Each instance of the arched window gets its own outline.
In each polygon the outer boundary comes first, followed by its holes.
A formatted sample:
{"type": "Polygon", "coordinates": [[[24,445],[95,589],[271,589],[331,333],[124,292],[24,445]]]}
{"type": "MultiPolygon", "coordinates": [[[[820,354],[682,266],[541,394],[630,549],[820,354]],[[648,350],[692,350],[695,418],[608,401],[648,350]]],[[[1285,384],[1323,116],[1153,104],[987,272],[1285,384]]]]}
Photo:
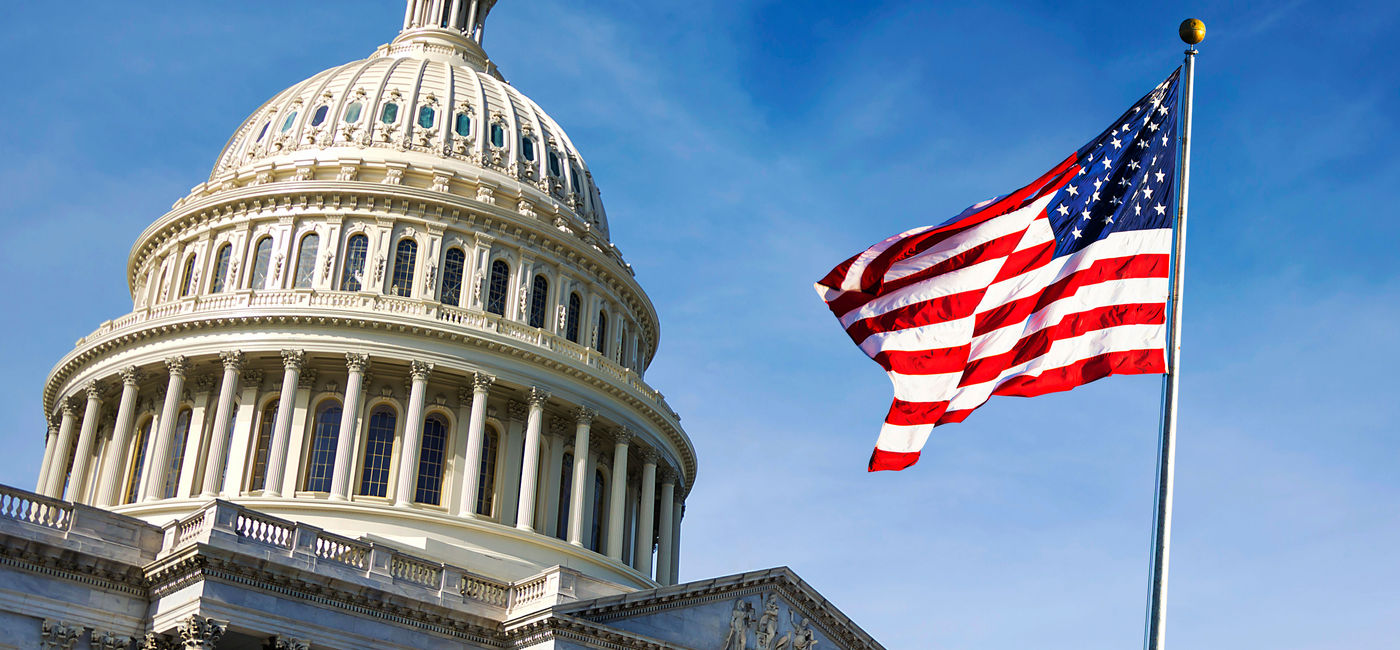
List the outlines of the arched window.
{"type": "Polygon", "coordinates": [[[412,291],[413,278],[417,246],[414,240],[406,238],[399,241],[396,247],[395,262],[391,282],[391,294],[408,297],[412,291]]]}
{"type": "Polygon", "coordinates": [[[304,488],[305,490],[315,492],[330,492],[342,413],[342,406],[334,400],[327,400],[321,404],[316,412],[304,488]]]}
{"type": "Polygon", "coordinates": [[[214,275],[211,282],[211,293],[219,293],[223,291],[227,281],[227,277],[232,247],[230,243],[225,243],[218,250],[216,254],[216,258],[214,270],[214,275]]]}
{"type": "Polygon", "coordinates": [[[299,248],[294,281],[294,288],[311,288],[314,278],[319,241],[319,236],[315,233],[310,233],[302,237],[299,248]]]}
{"type": "Polygon", "coordinates": [[[146,455],[146,449],[150,436],[153,418],[147,418],[137,430],[131,454],[131,461],[126,488],[124,503],[134,503],[138,497],[143,467],[146,455]]]}
{"type": "Polygon", "coordinates": [[[187,407],[178,412],[173,432],[172,454],[167,472],[164,486],[162,490],[162,498],[175,498],[182,467],[184,454],[190,428],[192,411],[187,407]]]}
{"type": "Polygon", "coordinates": [[[341,291],[359,291],[363,289],[364,271],[367,253],[368,239],[364,234],[356,234],[349,238],[346,247],[341,280],[341,291]]]}
{"type": "Polygon", "coordinates": [[[605,501],[606,480],[602,469],[595,470],[593,486],[593,506],[592,513],[590,549],[599,553],[603,547],[603,525],[605,501]]]}
{"type": "Polygon", "coordinates": [[[253,491],[263,490],[265,486],[266,471],[274,428],[278,410],[278,399],[274,398],[264,408],[261,419],[258,423],[258,430],[256,435],[248,490],[253,491]]]}
{"type": "Polygon", "coordinates": [[[430,415],[424,421],[414,502],[440,506],[448,428],[445,420],[440,415],[430,415]]]}
{"type": "Polygon", "coordinates": [[[548,296],[548,280],[542,275],[536,275],[532,285],[529,323],[531,327],[541,328],[545,327],[548,296]]]}
{"type": "Polygon", "coordinates": [[[253,268],[249,288],[257,290],[265,287],[271,258],[273,242],[272,237],[264,237],[256,243],[253,268]]]}
{"type": "Polygon", "coordinates": [[[386,496],[391,465],[396,423],[396,413],[391,407],[381,406],[374,411],[370,418],[366,438],[366,445],[362,475],[359,493],[363,495],[382,497],[386,496]]]}
{"type": "Polygon", "coordinates": [[[558,517],[556,523],[556,538],[567,540],[572,486],[572,478],[574,463],[574,458],[572,452],[567,452],[563,455],[559,494],[558,517]]]}
{"type": "Polygon", "coordinates": [[[478,480],[477,502],[475,506],[477,514],[490,517],[492,513],[494,502],[494,495],[496,468],[496,462],[498,451],[499,436],[494,429],[487,429],[484,437],[478,480]]]}
{"type": "Polygon", "coordinates": [[[446,251],[443,272],[441,299],[442,303],[459,307],[461,299],[461,291],[465,267],[465,254],[462,249],[453,247],[446,251]]]}
{"type": "Polygon", "coordinates": [[[565,335],[568,340],[576,343],[579,342],[579,322],[581,310],[581,299],[577,293],[571,293],[568,301],[568,305],[566,313],[565,335]]]}
{"type": "Polygon", "coordinates": [[[183,297],[189,296],[191,292],[196,261],[196,255],[192,254],[186,260],[182,273],[180,291],[180,296],[183,297]]]}
{"type": "Polygon", "coordinates": [[[486,307],[486,311],[499,315],[504,315],[509,281],[509,265],[501,260],[497,260],[492,263],[490,276],[488,297],[486,307]]]}
{"type": "Polygon", "coordinates": [[[599,354],[607,355],[607,317],[605,312],[600,310],[598,314],[597,329],[595,347],[599,354]]]}

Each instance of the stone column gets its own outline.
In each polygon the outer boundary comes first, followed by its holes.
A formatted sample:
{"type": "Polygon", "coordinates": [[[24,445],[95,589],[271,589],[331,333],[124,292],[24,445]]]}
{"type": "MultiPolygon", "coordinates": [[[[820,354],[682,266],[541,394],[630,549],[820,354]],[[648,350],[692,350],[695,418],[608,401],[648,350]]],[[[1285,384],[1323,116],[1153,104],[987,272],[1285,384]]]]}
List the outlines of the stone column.
{"type": "Polygon", "coordinates": [[[559,537],[561,532],[558,528],[560,486],[562,477],[564,445],[568,422],[564,417],[552,417],[550,423],[550,437],[551,441],[549,459],[546,471],[543,489],[545,490],[545,508],[543,533],[553,537],[559,537]]]}
{"type": "Polygon", "coordinates": [[[95,380],[91,380],[85,385],[86,397],[86,404],[70,479],[63,498],[74,503],[83,502],[83,494],[97,433],[97,426],[101,415],[102,395],[102,386],[95,380]]]}
{"type": "Polygon", "coordinates": [[[516,523],[518,529],[534,532],[534,517],[538,484],[538,473],[541,429],[543,421],[543,406],[550,396],[549,392],[539,387],[532,387],[527,399],[529,407],[526,425],[526,434],[522,465],[516,523]]]}
{"type": "Polygon", "coordinates": [[[204,469],[202,497],[214,497],[219,493],[223,472],[227,462],[228,443],[230,434],[229,428],[235,394],[238,389],[239,379],[244,357],[241,351],[226,351],[220,353],[223,370],[206,463],[204,469]]]}
{"type": "Polygon", "coordinates": [[[55,498],[60,498],[64,487],[64,482],[69,470],[67,465],[74,443],[77,414],[76,406],[66,399],[61,399],[61,422],[51,464],[46,477],[47,483],[41,491],[43,495],[55,498]]]}
{"type": "Polygon", "coordinates": [[[229,450],[222,488],[223,493],[229,496],[240,496],[243,491],[252,440],[252,433],[260,416],[258,409],[258,394],[262,387],[265,376],[262,370],[250,369],[242,372],[240,381],[242,394],[229,445],[229,450]]]}
{"type": "Polygon", "coordinates": [[[347,501],[352,469],[353,446],[357,438],[357,424],[364,373],[369,363],[369,355],[346,352],[347,373],[345,390],[332,479],[330,500],[347,501]]]}
{"type": "Polygon", "coordinates": [[[279,497],[283,481],[290,438],[290,428],[300,373],[305,364],[305,351],[288,349],[280,351],[284,366],[284,375],[279,398],[278,410],[275,421],[273,435],[270,442],[269,456],[264,479],[263,496],[279,497]]]}
{"type": "Polygon", "coordinates": [[[185,356],[175,356],[165,360],[169,374],[169,378],[155,438],[147,471],[144,475],[143,501],[150,501],[164,498],[164,489],[173,451],[173,438],[177,412],[184,385],[185,375],[189,365],[185,356]]]}
{"type": "Polygon", "coordinates": [[[643,449],[640,455],[643,461],[639,504],[638,522],[634,553],[634,567],[644,575],[651,577],[654,529],[656,478],[658,454],[652,449],[643,449]]]}
{"type": "Polygon", "coordinates": [[[626,501],[628,454],[632,436],[630,431],[624,427],[614,432],[614,446],[611,488],[610,493],[608,527],[606,552],[609,557],[617,561],[622,562],[625,515],[624,510],[626,501]]]}
{"type": "Polygon", "coordinates": [[[671,560],[670,567],[669,584],[678,584],[679,575],[681,528],[684,511],[684,496],[676,501],[673,510],[674,522],[672,528],[671,560]]]}
{"type": "Polygon", "coordinates": [[[202,478],[199,471],[213,466],[207,465],[207,438],[205,434],[209,431],[210,399],[216,381],[212,375],[205,374],[194,378],[190,383],[193,387],[191,417],[183,447],[183,459],[175,493],[176,497],[195,497],[201,492],[202,478]],[[205,465],[201,466],[201,455],[204,455],[205,465]]]}
{"type": "Polygon", "coordinates": [[[570,497],[569,521],[567,534],[569,543],[583,547],[584,534],[585,494],[592,482],[591,477],[587,476],[588,460],[590,453],[589,441],[591,422],[597,412],[587,407],[580,407],[577,412],[574,451],[574,464],[570,497]]]}
{"type": "Polygon", "coordinates": [[[317,370],[312,368],[305,368],[298,377],[297,391],[294,403],[288,441],[288,453],[284,473],[283,494],[294,496],[297,490],[302,487],[303,464],[306,458],[303,452],[307,447],[308,421],[314,421],[314,416],[311,411],[311,398],[318,375],[317,370]]]}
{"type": "Polygon", "coordinates": [[[674,507],[675,479],[674,474],[668,467],[662,470],[660,502],[659,525],[660,529],[656,567],[656,581],[663,585],[670,585],[673,559],[674,507]]]}
{"type": "Polygon", "coordinates": [[[524,442],[524,429],[529,407],[523,402],[512,400],[507,402],[508,423],[501,439],[497,460],[501,464],[500,479],[496,485],[497,492],[496,496],[497,520],[504,525],[511,525],[516,519],[520,485],[519,478],[523,470],[522,461],[524,442]]]}
{"type": "Polygon", "coordinates": [[[490,388],[496,378],[482,373],[473,374],[467,434],[467,444],[463,469],[464,479],[461,498],[457,514],[472,518],[477,518],[476,507],[479,496],[479,475],[484,442],[484,425],[490,388]]]}
{"type": "Polygon", "coordinates": [[[427,379],[434,364],[418,361],[411,361],[411,386],[404,428],[404,442],[401,452],[395,497],[395,506],[406,506],[412,502],[422,437],[423,415],[427,379]]]}
{"type": "Polygon", "coordinates": [[[135,365],[121,369],[122,389],[111,442],[105,455],[98,479],[98,487],[93,499],[93,504],[102,507],[118,504],[120,486],[125,475],[125,460],[130,454],[131,441],[138,394],[139,373],[135,365]]]}
{"type": "Polygon", "coordinates": [[[59,435],[59,427],[51,418],[47,423],[45,452],[39,475],[34,491],[37,493],[43,494],[47,486],[47,478],[51,468],[54,463],[53,458],[59,435]]]}

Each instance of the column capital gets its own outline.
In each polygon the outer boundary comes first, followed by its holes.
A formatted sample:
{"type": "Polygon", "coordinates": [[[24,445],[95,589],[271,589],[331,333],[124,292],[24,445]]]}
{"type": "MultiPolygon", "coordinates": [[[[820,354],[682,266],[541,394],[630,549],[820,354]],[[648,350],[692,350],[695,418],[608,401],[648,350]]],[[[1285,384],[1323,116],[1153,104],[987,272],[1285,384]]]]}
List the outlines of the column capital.
{"type": "Polygon", "coordinates": [[[263,370],[253,369],[242,371],[241,382],[246,386],[261,387],[264,381],[265,376],[263,370]]]}
{"type": "Polygon", "coordinates": [[[348,352],[345,354],[347,369],[351,372],[364,372],[370,366],[369,355],[361,353],[348,352]]]}
{"type": "Polygon", "coordinates": [[[86,394],[86,398],[90,401],[103,399],[104,387],[100,382],[94,379],[84,383],[84,390],[86,394]]]}
{"type": "Polygon", "coordinates": [[[57,435],[60,429],[60,422],[55,418],[52,417],[48,418],[46,423],[47,433],[48,436],[57,435]]]}
{"type": "Polygon", "coordinates": [[[184,377],[189,367],[188,359],[182,355],[176,355],[165,359],[164,361],[167,367],[169,374],[184,377]]]}
{"type": "Polygon", "coordinates": [[[507,406],[507,411],[511,419],[518,420],[524,420],[527,414],[527,407],[525,403],[513,400],[509,400],[507,406]]]}
{"type": "Polygon", "coordinates": [[[532,407],[543,408],[544,404],[550,399],[551,395],[549,391],[537,386],[532,386],[527,397],[528,404],[532,407]]]}
{"type": "Polygon", "coordinates": [[[413,380],[417,380],[426,381],[428,378],[434,366],[432,363],[415,360],[410,362],[410,375],[413,380]]]}
{"type": "Polygon", "coordinates": [[[77,406],[71,398],[65,398],[61,400],[60,406],[60,410],[63,416],[71,416],[76,417],[79,410],[78,404],[77,406]]]}
{"type": "Polygon", "coordinates": [[[633,433],[629,428],[622,426],[612,431],[611,436],[615,445],[629,445],[634,437],[633,433]]]}
{"type": "Polygon", "coordinates": [[[280,353],[285,369],[300,371],[305,365],[305,354],[304,350],[294,349],[283,349],[280,353]]]}
{"type": "Polygon", "coordinates": [[[575,420],[577,424],[590,424],[598,413],[593,409],[587,406],[580,406],[576,409],[575,416],[575,420]]]}
{"type": "Polygon", "coordinates": [[[213,648],[227,631],[227,623],[208,618],[201,617],[196,615],[179,622],[178,631],[185,648],[213,648]]]}
{"type": "Polygon", "coordinates": [[[674,487],[677,482],[677,472],[667,464],[658,465],[657,479],[659,484],[670,484],[674,487]]]}
{"type": "Polygon", "coordinates": [[[138,384],[141,378],[141,373],[137,367],[133,366],[128,366],[119,370],[119,374],[124,385],[135,386],[138,384]]]}
{"type": "Polygon", "coordinates": [[[472,392],[487,392],[497,379],[494,376],[478,372],[473,374],[472,379],[472,392]]]}
{"type": "Polygon", "coordinates": [[[244,362],[244,355],[241,351],[233,350],[231,351],[223,351],[219,353],[221,362],[225,371],[230,371],[237,372],[241,370],[244,362]]]}
{"type": "Polygon", "coordinates": [[[638,446],[636,452],[644,465],[648,464],[656,466],[660,458],[660,455],[654,448],[638,446]]]}

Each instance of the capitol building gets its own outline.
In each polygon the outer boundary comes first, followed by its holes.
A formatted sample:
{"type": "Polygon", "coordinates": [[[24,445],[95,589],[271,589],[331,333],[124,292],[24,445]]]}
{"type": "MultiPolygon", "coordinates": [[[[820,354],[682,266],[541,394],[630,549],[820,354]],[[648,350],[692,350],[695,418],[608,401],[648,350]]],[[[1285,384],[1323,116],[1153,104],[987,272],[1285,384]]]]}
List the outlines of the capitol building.
{"type": "Polygon", "coordinates": [[[206,179],[138,235],[126,264],[133,309],[99,325],[56,363],[42,388],[49,424],[38,484],[31,490],[0,485],[0,648],[699,648],[719,650],[873,649],[881,646],[790,570],[779,568],[678,584],[687,497],[699,479],[696,452],[680,418],[644,376],[660,344],[658,314],[609,234],[608,218],[586,160],[558,123],[506,80],[481,45],[493,0],[408,0],[399,35],[364,59],[316,73],[267,99],[234,131],[206,179]]]}

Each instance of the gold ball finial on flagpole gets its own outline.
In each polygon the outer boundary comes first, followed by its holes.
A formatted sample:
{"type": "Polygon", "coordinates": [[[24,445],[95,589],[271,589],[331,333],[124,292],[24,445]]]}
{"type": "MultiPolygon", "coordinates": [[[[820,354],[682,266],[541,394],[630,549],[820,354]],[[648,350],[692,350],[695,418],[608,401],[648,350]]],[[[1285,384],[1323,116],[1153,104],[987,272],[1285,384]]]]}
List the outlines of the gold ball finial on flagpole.
{"type": "Polygon", "coordinates": [[[1179,35],[1182,41],[1190,45],[1196,45],[1203,41],[1206,30],[1203,21],[1193,18],[1182,21],[1179,27],[1179,35]]]}

